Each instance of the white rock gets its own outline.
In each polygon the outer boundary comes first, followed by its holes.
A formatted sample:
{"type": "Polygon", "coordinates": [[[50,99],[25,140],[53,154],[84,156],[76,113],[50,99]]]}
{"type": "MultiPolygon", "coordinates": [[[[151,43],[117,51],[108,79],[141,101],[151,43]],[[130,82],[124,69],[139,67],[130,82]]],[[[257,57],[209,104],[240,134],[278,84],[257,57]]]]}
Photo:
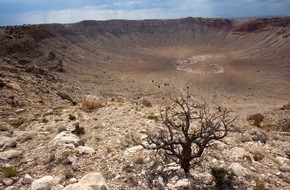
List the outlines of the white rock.
{"type": "Polygon", "coordinates": [[[94,109],[100,108],[102,105],[100,99],[98,97],[90,95],[87,95],[84,99],[82,103],[81,108],[84,111],[88,111],[94,109]]]}
{"type": "Polygon", "coordinates": [[[126,149],[124,153],[126,155],[130,155],[138,151],[143,149],[144,148],[140,145],[132,147],[126,149]]]}
{"type": "Polygon", "coordinates": [[[13,184],[13,180],[10,178],[5,178],[2,180],[3,184],[6,184],[4,185],[9,186],[13,184]]]}
{"type": "Polygon", "coordinates": [[[76,146],[78,146],[80,142],[80,141],[79,137],[73,134],[68,131],[64,131],[62,132],[55,136],[55,137],[51,142],[52,144],[56,146],[57,145],[72,144],[76,146]]]}
{"type": "Polygon", "coordinates": [[[70,178],[69,181],[70,184],[73,184],[78,182],[79,181],[75,178],[70,178]]]}
{"type": "Polygon", "coordinates": [[[285,165],[289,163],[290,163],[290,159],[282,157],[278,157],[280,156],[276,157],[275,159],[279,165],[285,165]]]}
{"type": "Polygon", "coordinates": [[[23,179],[22,184],[29,184],[33,181],[32,177],[28,174],[25,174],[24,178],[23,179]]]}
{"type": "Polygon", "coordinates": [[[59,184],[63,183],[66,179],[67,178],[63,175],[59,175],[55,177],[53,181],[54,184],[59,184]]]}
{"type": "Polygon", "coordinates": [[[17,143],[15,138],[12,138],[4,136],[0,136],[0,149],[1,147],[3,151],[4,150],[7,148],[12,148],[16,147],[17,143]]]}
{"type": "Polygon", "coordinates": [[[6,190],[13,190],[17,189],[13,186],[9,186],[4,189],[6,190]]]}
{"type": "Polygon", "coordinates": [[[96,172],[94,173],[90,173],[81,178],[82,179],[78,182],[81,184],[87,185],[91,187],[95,190],[97,190],[99,188],[100,190],[104,190],[108,189],[108,187],[101,173],[96,172]]]}
{"type": "Polygon", "coordinates": [[[96,190],[86,185],[82,185],[78,183],[73,184],[69,185],[62,190],[96,190]]]}
{"type": "Polygon", "coordinates": [[[253,156],[247,151],[243,148],[237,147],[235,147],[230,150],[230,155],[236,159],[236,160],[240,158],[243,158],[248,157],[252,159],[251,157],[253,156]]]}
{"type": "Polygon", "coordinates": [[[63,190],[64,188],[64,186],[59,184],[52,186],[50,190],[63,190]]]}
{"type": "Polygon", "coordinates": [[[43,177],[39,179],[33,181],[31,186],[31,190],[50,190],[51,186],[52,188],[53,182],[53,177],[51,176],[47,176],[43,177]]]}
{"type": "Polygon", "coordinates": [[[96,152],[95,151],[93,148],[85,146],[78,146],[76,149],[78,150],[80,154],[85,154],[92,155],[96,152]]]}
{"type": "Polygon", "coordinates": [[[230,167],[235,175],[244,177],[249,175],[248,174],[248,173],[246,169],[239,163],[232,163],[230,167]]]}
{"type": "Polygon", "coordinates": [[[8,150],[4,152],[0,152],[0,159],[3,160],[8,160],[10,159],[19,157],[22,153],[22,151],[16,150],[8,150]]]}
{"type": "Polygon", "coordinates": [[[182,179],[178,180],[174,186],[176,190],[190,190],[194,187],[192,186],[193,184],[193,183],[191,179],[182,179]]]}
{"type": "Polygon", "coordinates": [[[17,113],[21,113],[26,111],[26,109],[22,108],[23,109],[18,109],[14,112],[17,113]]]}

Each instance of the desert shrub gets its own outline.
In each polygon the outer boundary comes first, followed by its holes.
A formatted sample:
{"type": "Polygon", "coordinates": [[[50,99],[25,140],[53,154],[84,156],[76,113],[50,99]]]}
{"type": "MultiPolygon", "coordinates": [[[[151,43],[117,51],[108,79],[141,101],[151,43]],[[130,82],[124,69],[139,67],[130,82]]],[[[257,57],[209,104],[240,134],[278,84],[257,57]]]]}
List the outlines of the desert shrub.
{"type": "Polygon", "coordinates": [[[144,163],[144,159],[145,159],[143,155],[142,154],[138,154],[135,156],[134,163],[137,164],[143,164],[144,163]]]}
{"type": "Polygon", "coordinates": [[[15,167],[11,166],[7,167],[6,166],[3,170],[3,172],[2,172],[4,177],[7,178],[13,177],[17,175],[17,169],[15,167]]]}
{"type": "Polygon", "coordinates": [[[66,180],[70,179],[74,177],[73,174],[72,170],[70,168],[66,168],[64,171],[64,175],[66,179],[66,180]]]}
{"type": "Polygon", "coordinates": [[[69,120],[72,120],[70,121],[75,120],[76,120],[76,116],[75,116],[71,114],[69,114],[69,120]]]}
{"type": "Polygon", "coordinates": [[[267,190],[266,186],[265,185],[264,181],[263,181],[258,178],[255,179],[256,186],[255,184],[254,190],[267,190]]]}
{"type": "Polygon", "coordinates": [[[256,152],[253,157],[255,161],[260,161],[266,156],[262,154],[263,153],[257,152],[256,152]]]}
{"type": "Polygon", "coordinates": [[[228,170],[224,168],[220,168],[214,167],[215,168],[211,168],[211,174],[212,174],[215,185],[215,189],[218,190],[228,190],[233,189],[233,184],[234,176],[233,172],[229,171],[228,170]]]}
{"type": "Polygon", "coordinates": [[[180,165],[183,170],[188,173],[191,167],[196,166],[200,161],[203,154],[204,150],[212,145],[214,140],[220,140],[226,136],[228,132],[228,128],[234,121],[235,117],[231,117],[231,112],[224,108],[219,107],[211,108],[208,105],[200,103],[192,99],[188,92],[186,95],[182,95],[178,98],[170,98],[173,103],[163,111],[161,111],[161,119],[164,126],[157,131],[151,131],[147,130],[146,133],[145,143],[140,143],[145,149],[149,149],[157,151],[163,149],[167,157],[180,165]]]}
{"type": "Polygon", "coordinates": [[[80,127],[78,123],[77,125],[76,123],[75,128],[73,131],[73,133],[74,133],[79,136],[80,135],[85,134],[85,130],[84,127],[80,127]]]}
{"type": "Polygon", "coordinates": [[[44,117],[43,117],[41,121],[43,123],[48,123],[48,119],[44,117]]]}
{"type": "Polygon", "coordinates": [[[152,107],[152,103],[148,100],[146,99],[142,99],[141,102],[144,106],[148,107],[152,107]]]}
{"type": "Polygon", "coordinates": [[[158,117],[154,115],[153,116],[152,114],[148,116],[147,119],[152,120],[158,121],[158,117]]]}

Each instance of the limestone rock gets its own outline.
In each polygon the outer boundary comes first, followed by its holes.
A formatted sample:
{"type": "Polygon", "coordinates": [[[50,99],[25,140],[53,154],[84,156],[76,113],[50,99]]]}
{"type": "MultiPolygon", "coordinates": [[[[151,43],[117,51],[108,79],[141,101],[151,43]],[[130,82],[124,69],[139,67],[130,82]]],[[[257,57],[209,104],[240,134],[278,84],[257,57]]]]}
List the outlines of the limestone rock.
{"type": "Polygon", "coordinates": [[[19,157],[22,153],[22,151],[16,150],[8,150],[4,152],[0,152],[0,159],[3,160],[7,160],[19,157]]]}
{"type": "Polygon", "coordinates": [[[193,189],[193,184],[192,180],[188,179],[181,179],[177,181],[175,185],[174,185],[176,190],[189,190],[193,189]]]}
{"type": "Polygon", "coordinates": [[[89,186],[93,188],[95,190],[99,189],[97,188],[98,186],[100,190],[104,190],[108,189],[108,187],[101,173],[96,172],[94,173],[90,173],[81,178],[82,179],[78,182],[81,184],[84,184],[89,186]]]}
{"type": "Polygon", "coordinates": [[[33,181],[31,186],[31,190],[50,190],[51,186],[52,188],[53,182],[53,177],[51,176],[47,176],[43,177],[39,179],[33,181]]]}
{"type": "Polygon", "coordinates": [[[98,97],[90,95],[87,95],[83,101],[81,107],[82,110],[84,111],[88,111],[99,108],[102,106],[100,99],[98,97]]]}
{"type": "Polygon", "coordinates": [[[267,140],[267,137],[265,133],[260,130],[257,129],[252,132],[251,133],[253,142],[254,141],[260,141],[260,142],[265,144],[267,140]]]}
{"type": "Polygon", "coordinates": [[[248,173],[246,169],[239,163],[232,163],[230,167],[235,175],[244,177],[249,175],[248,174],[248,173]]]}
{"type": "Polygon", "coordinates": [[[15,148],[17,144],[16,139],[14,138],[12,138],[4,136],[0,136],[0,149],[5,150],[7,148],[15,148]]]}
{"type": "Polygon", "coordinates": [[[52,186],[50,190],[63,190],[64,188],[64,186],[59,184],[52,186]]]}
{"type": "Polygon", "coordinates": [[[51,142],[53,145],[57,145],[72,144],[75,146],[78,146],[79,145],[81,140],[80,140],[78,136],[75,135],[68,131],[64,131],[62,132],[57,135],[56,136],[51,142]]]}
{"type": "Polygon", "coordinates": [[[67,178],[63,175],[59,175],[55,177],[53,181],[54,184],[59,184],[63,183],[66,179],[67,178]]]}
{"type": "Polygon", "coordinates": [[[290,159],[278,156],[278,157],[275,158],[275,159],[279,165],[285,165],[290,164],[290,159]]]}
{"type": "Polygon", "coordinates": [[[144,148],[140,145],[132,147],[126,149],[124,153],[125,155],[129,155],[143,149],[144,148]]]}
{"type": "Polygon", "coordinates": [[[252,125],[257,126],[259,127],[261,122],[263,121],[264,117],[262,114],[258,113],[259,114],[255,114],[247,116],[247,121],[252,125]]]}
{"type": "Polygon", "coordinates": [[[250,153],[243,148],[239,147],[235,147],[230,150],[230,155],[236,159],[236,160],[239,159],[248,158],[252,160],[251,155],[250,153]]]}
{"type": "Polygon", "coordinates": [[[77,149],[78,150],[80,154],[85,154],[92,155],[96,152],[95,151],[93,148],[85,146],[78,146],[77,149]]]}
{"type": "Polygon", "coordinates": [[[90,187],[86,185],[82,185],[78,183],[73,184],[69,185],[62,190],[95,190],[90,187]]]}
{"type": "Polygon", "coordinates": [[[70,178],[69,181],[70,184],[74,184],[78,182],[79,181],[75,178],[70,178]]]}
{"type": "Polygon", "coordinates": [[[25,184],[23,185],[28,184],[29,184],[33,181],[32,177],[28,174],[25,174],[24,178],[23,179],[22,184],[25,184]]]}
{"type": "Polygon", "coordinates": [[[103,178],[102,174],[96,172],[94,173],[90,173],[84,176],[79,182],[68,186],[63,189],[65,190],[108,190],[108,187],[106,183],[104,178],[103,178]]]}
{"type": "Polygon", "coordinates": [[[13,186],[9,186],[4,189],[6,190],[13,190],[17,189],[13,186]]]}
{"type": "Polygon", "coordinates": [[[6,184],[4,185],[9,186],[13,184],[13,180],[10,178],[4,178],[2,182],[4,183],[2,184],[6,184]]]}

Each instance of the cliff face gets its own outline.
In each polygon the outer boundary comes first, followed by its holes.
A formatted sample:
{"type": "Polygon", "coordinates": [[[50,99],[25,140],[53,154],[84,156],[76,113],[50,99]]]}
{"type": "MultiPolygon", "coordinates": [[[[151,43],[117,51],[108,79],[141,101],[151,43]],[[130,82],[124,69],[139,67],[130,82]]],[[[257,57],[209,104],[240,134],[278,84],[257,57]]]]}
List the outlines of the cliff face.
{"type": "Polygon", "coordinates": [[[61,24],[39,25],[34,25],[10,27],[2,27],[0,40],[2,41],[1,46],[1,54],[7,54],[21,52],[27,52],[37,48],[39,43],[44,40],[55,38],[62,38],[76,43],[83,41],[79,38],[85,38],[94,42],[100,42],[104,41],[108,44],[118,45],[120,42],[124,46],[142,46],[146,47],[155,46],[159,46],[200,45],[214,45],[231,48],[236,46],[242,49],[249,49],[248,42],[255,45],[258,41],[260,47],[265,46],[279,48],[289,47],[290,23],[290,17],[283,18],[261,19],[232,20],[226,19],[189,18],[170,20],[153,20],[133,21],[121,20],[99,21],[83,21],[78,23],[62,25],[61,24]]]}

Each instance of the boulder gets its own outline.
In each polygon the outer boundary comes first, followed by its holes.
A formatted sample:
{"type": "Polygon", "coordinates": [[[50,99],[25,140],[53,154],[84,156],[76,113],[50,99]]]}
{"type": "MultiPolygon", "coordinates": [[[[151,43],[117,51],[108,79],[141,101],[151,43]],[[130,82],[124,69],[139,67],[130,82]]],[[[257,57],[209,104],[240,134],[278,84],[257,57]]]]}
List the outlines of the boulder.
{"type": "Polygon", "coordinates": [[[253,130],[251,133],[252,139],[254,141],[260,141],[260,142],[265,144],[267,140],[267,137],[265,133],[260,130],[256,129],[257,130],[253,130]]]}
{"type": "Polygon", "coordinates": [[[80,138],[76,135],[75,135],[68,131],[64,131],[55,136],[55,138],[51,141],[51,145],[52,144],[55,146],[59,145],[72,144],[75,146],[77,146],[81,144],[81,142],[80,138]]]}
{"type": "Polygon", "coordinates": [[[100,99],[98,97],[90,95],[87,95],[83,101],[81,107],[82,110],[84,111],[88,111],[99,108],[102,106],[100,99]]]}
{"type": "Polygon", "coordinates": [[[50,190],[63,190],[64,188],[64,186],[60,184],[58,184],[53,186],[52,186],[50,190]]]}
{"type": "Polygon", "coordinates": [[[108,187],[101,173],[95,172],[94,173],[90,173],[81,178],[82,179],[78,182],[81,184],[84,184],[89,186],[93,188],[95,190],[104,190],[108,189],[108,187]]]}
{"type": "Polygon", "coordinates": [[[264,117],[262,114],[258,113],[259,114],[254,114],[247,116],[247,120],[250,124],[255,126],[260,127],[260,123],[263,121],[264,117]]]}
{"type": "Polygon", "coordinates": [[[86,175],[82,178],[81,178],[79,182],[68,186],[63,189],[66,190],[108,190],[108,187],[101,173],[94,172],[96,173],[90,173],[86,175]]]}
{"type": "Polygon", "coordinates": [[[31,190],[50,190],[53,185],[53,177],[51,176],[47,176],[43,177],[39,179],[33,181],[31,186],[31,190]]]}
{"type": "Polygon", "coordinates": [[[78,150],[80,154],[85,154],[92,155],[96,152],[95,151],[93,148],[85,146],[78,146],[77,149],[78,150]]]}
{"type": "Polygon", "coordinates": [[[77,183],[69,185],[62,190],[95,190],[90,187],[86,185],[78,184],[80,183],[77,183]]]}
{"type": "Polygon", "coordinates": [[[236,161],[239,159],[244,159],[244,158],[252,160],[251,156],[253,156],[250,153],[243,148],[239,147],[235,147],[231,149],[230,152],[231,157],[234,157],[236,161]]]}
{"type": "Polygon", "coordinates": [[[2,180],[3,184],[6,184],[4,185],[9,186],[13,184],[13,180],[10,178],[5,178],[2,180]]]}
{"type": "Polygon", "coordinates": [[[5,150],[7,148],[15,148],[17,144],[16,139],[14,138],[12,138],[4,136],[0,136],[0,149],[5,150]]]}
{"type": "Polygon", "coordinates": [[[132,147],[126,149],[124,152],[125,155],[132,155],[132,154],[137,152],[138,151],[142,150],[144,148],[140,145],[132,147]]]}
{"type": "Polygon", "coordinates": [[[8,150],[4,152],[0,152],[0,160],[7,160],[15,158],[20,157],[20,156],[22,153],[22,151],[16,150],[8,150]]]}
{"type": "Polygon", "coordinates": [[[29,174],[25,174],[24,179],[23,177],[22,184],[26,185],[24,184],[30,184],[33,180],[33,179],[29,174]]]}
{"type": "Polygon", "coordinates": [[[283,166],[281,165],[286,165],[290,164],[290,159],[279,156],[275,158],[276,162],[280,165],[283,166]]]}
{"type": "Polygon", "coordinates": [[[246,169],[239,163],[235,163],[231,164],[230,168],[233,172],[235,175],[244,177],[248,176],[248,173],[246,169]]]}
{"type": "Polygon", "coordinates": [[[192,190],[193,188],[193,180],[189,179],[182,179],[178,180],[174,186],[176,190],[192,190]]]}

